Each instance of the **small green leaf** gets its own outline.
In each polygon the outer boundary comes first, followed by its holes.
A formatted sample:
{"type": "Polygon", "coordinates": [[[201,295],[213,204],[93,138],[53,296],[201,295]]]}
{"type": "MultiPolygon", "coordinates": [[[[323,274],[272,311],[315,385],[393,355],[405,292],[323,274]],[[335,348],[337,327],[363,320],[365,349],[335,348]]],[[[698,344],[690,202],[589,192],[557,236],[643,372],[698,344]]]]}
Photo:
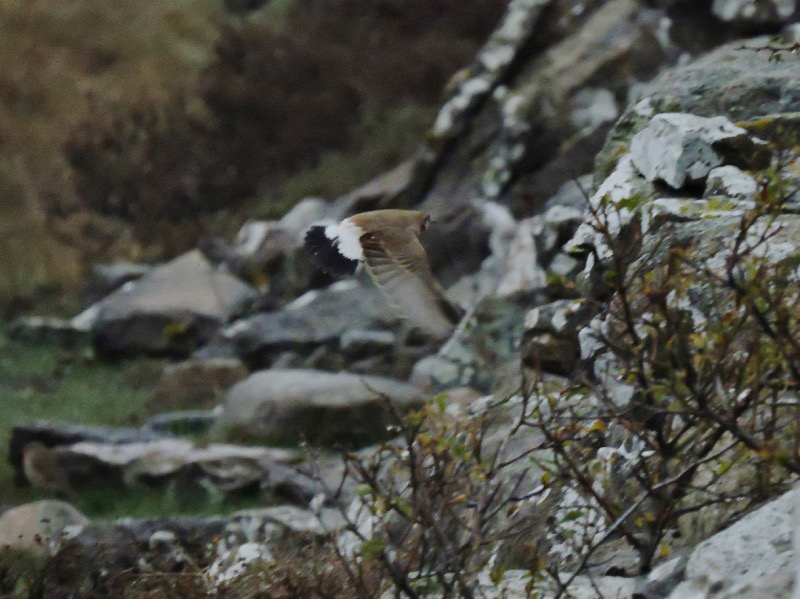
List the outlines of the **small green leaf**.
{"type": "Polygon", "coordinates": [[[383,542],[377,539],[369,539],[362,544],[360,548],[362,556],[369,558],[373,557],[379,554],[384,549],[385,545],[383,542]]]}

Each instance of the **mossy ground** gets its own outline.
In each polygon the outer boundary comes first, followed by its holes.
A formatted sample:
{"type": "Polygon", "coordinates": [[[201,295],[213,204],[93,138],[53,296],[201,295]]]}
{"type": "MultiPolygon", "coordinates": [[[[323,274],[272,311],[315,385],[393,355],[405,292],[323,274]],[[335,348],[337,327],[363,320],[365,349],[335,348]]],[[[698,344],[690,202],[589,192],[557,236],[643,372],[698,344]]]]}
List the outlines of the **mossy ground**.
{"type": "MultiPolygon", "coordinates": [[[[139,426],[149,415],[146,406],[146,399],[163,365],[163,360],[139,358],[117,363],[102,362],[92,357],[90,348],[65,349],[51,344],[18,342],[8,338],[5,329],[0,328],[0,451],[0,503],[5,507],[49,497],[37,489],[16,486],[12,467],[8,459],[8,449],[12,426],[41,419],[91,425],[116,426],[139,426]]],[[[205,514],[226,513],[258,504],[254,495],[231,501],[212,494],[181,490],[170,484],[160,488],[122,489],[99,486],[81,489],[73,503],[89,517],[109,519],[120,517],[149,518],[174,514],[205,514]]]]}

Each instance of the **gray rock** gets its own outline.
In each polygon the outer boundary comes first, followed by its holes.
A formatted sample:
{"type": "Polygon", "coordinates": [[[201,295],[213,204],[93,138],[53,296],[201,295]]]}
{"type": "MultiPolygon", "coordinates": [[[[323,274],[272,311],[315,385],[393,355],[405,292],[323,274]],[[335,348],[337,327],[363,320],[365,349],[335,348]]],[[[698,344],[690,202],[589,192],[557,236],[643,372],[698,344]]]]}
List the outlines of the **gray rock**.
{"type": "Polygon", "coordinates": [[[186,355],[210,338],[227,316],[239,305],[254,298],[256,294],[251,288],[230,275],[215,268],[196,250],[158,267],[138,281],[130,282],[73,320],[77,324],[91,323],[93,344],[100,355],[140,352],[186,355]]]}
{"type": "Polygon", "coordinates": [[[714,0],[712,6],[712,13],[722,21],[738,23],[788,23],[796,15],[797,7],[797,0],[714,0]]]}
{"type": "Polygon", "coordinates": [[[556,374],[571,374],[577,364],[580,352],[578,333],[587,325],[598,309],[593,303],[585,300],[560,300],[529,311],[525,318],[525,328],[520,350],[523,362],[532,367],[556,374]]]}
{"type": "Polygon", "coordinates": [[[112,485],[136,486],[140,483],[163,484],[174,480],[184,488],[194,488],[195,492],[207,491],[209,483],[222,494],[251,487],[258,488],[266,477],[271,464],[288,462],[296,457],[294,452],[288,450],[262,447],[245,447],[221,444],[212,444],[202,447],[183,439],[162,439],[140,443],[108,444],[89,442],[82,442],[58,447],[53,450],[74,488],[79,488],[89,482],[96,481],[112,485]]]}
{"type": "Polygon", "coordinates": [[[230,390],[219,423],[220,431],[228,438],[282,444],[295,444],[303,440],[318,444],[368,444],[388,437],[387,427],[395,421],[387,402],[387,398],[398,412],[403,413],[421,404],[422,394],[418,388],[393,380],[375,377],[307,370],[267,370],[254,373],[230,390]]]}
{"type": "Polygon", "coordinates": [[[395,347],[397,342],[394,333],[387,331],[373,331],[361,329],[349,329],[340,337],[340,349],[342,353],[346,358],[357,359],[389,352],[395,347]]]}
{"type": "Polygon", "coordinates": [[[251,362],[264,365],[269,364],[281,353],[287,350],[306,352],[311,348],[323,344],[339,345],[339,339],[344,332],[353,328],[379,329],[398,319],[377,288],[360,283],[355,280],[345,280],[320,291],[310,291],[279,311],[259,314],[241,319],[224,328],[220,337],[214,341],[213,345],[230,347],[234,353],[251,362]]]}
{"type": "Polygon", "coordinates": [[[726,117],[704,118],[690,114],[664,113],[654,116],[649,125],[633,137],[631,145],[631,157],[636,168],[650,181],[661,180],[677,190],[687,185],[703,184],[711,170],[724,164],[765,165],[764,154],[765,142],[751,138],[745,130],[734,125],[726,117]]]}
{"type": "Polygon", "coordinates": [[[270,507],[244,510],[234,513],[232,520],[241,521],[252,519],[259,520],[265,524],[277,525],[269,530],[272,534],[270,540],[275,541],[283,541],[288,536],[294,536],[298,541],[305,535],[321,538],[344,527],[345,523],[344,517],[340,510],[331,508],[322,508],[317,515],[310,510],[291,505],[280,505],[270,507]]]}
{"type": "Polygon", "coordinates": [[[795,112],[800,102],[800,73],[794,60],[770,60],[770,53],[756,49],[772,43],[769,37],[759,37],[743,42],[739,41],[721,46],[692,62],[668,69],[641,90],[641,101],[627,108],[615,125],[597,159],[595,182],[603,181],[614,169],[622,155],[629,150],[631,138],[649,123],[653,115],[664,112],[682,112],[704,117],[725,116],[742,127],[749,121],[754,126],[747,130],[761,139],[770,139],[768,130],[777,128],[774,115],[795,112]],[[772,115],[765,123],[759,118],[772,115]]]}
{"type": "Polygon", "coordinates": [[[545,9],[548,3],[529,0],[511,3],[502,30],[514,33],[514,42],[499,43],[491,37],[475,63],[458,74],[451,85],[452,93],[439,114],[422,157],[431,167],[419,170],[431,181],[424,205],[435,211],[442,211],[457,198],[472,199],[477,191],[481,199],[495,199],[512,207],[516,212],[529,212],[575,176],[588,172],[612,122],[617,100],[626,97],[633,78],[651,75],[667,58],[659,36],[661,15],[629,0],[613,0],[609,2],[559,2],[551,9],[545,9]],[[497,70],[485,67],[496,62],[484,56],[502,56],[521,65],[520,71],[505,79],[506,61],[496,61],[497,70]],[[553,39],[546,52],[537,50],[537,40],[553,39]]]}
{"type": "Polygon", "coordinates": [[[795,526],[800,489],[796,488],[768,503],[731,526],[698,545],[690,556],[686,569],[686,579],[669,595],[670,599],[730,599],[744,597],[751,599],[789,599],[792,595],[793,583],[797,562],[792,537],[795,526]]]}
{"type": "Polygon", "coordinates": [[[90,521],[69,503],[52,500],[43,500],[17,506],[0,514],[0,561],[2,561],[2,552],[8,550],[31,551],[35,553],[48,554],[56,553],[63,542],[80,531],[90,521]]]}
{"type": "Polygon", "coordinates": [[[209,581],[218,586],[231,582],[243,573],[246,565],[256,561],[266,563],[274,561],[272,547],[279,548],[282,553],[295,551],[299,553],[311,541],[322,541],[325,536],[338,530],[345,525],[339,510],[322,509],[318,514],[292,506],[277,506],[268,508],[241,511],[234,514],[215,550],[216,558],[205,570],[205,575],[209,581]]]}
{"type": "MultiPolygon", "coordinates": [[[[639,222],[641,215],[637,208],[644,204],[654,193],[653,185],[645,180],[638,171],[630,154],[621,157],[615,169],[602,183],[591,197],[589,201],[592,211],[598,216],[587,216],[585,221],[578,227],[573,236],[564,246],[567,252],[580,255],[591,249],[595,250],[594,255],[603,263],[611,259],[612,253],[606,234],[613,240],[623,237],[628,229],[639,222]],[[598,230],[596,219],[604,220],[605,232],[598,230]]],[[[593,255],[587,265],[587,278],[594,265],[593,255]]],[[[591,297],[595,295],[590,289],[583,289],[584,295],[591,297]]]]}
{"type": "Polygon", "coordinates": [[[150,413],[162,411],[191,410],[212,408],[220,403],[226,391],[234,384],[245,378],[249,372],[239,359],[231,358],[211,358],[209,359],[192,359],[168,366],[164,369],[147,401],[147,408],[150,413]]]}
{"type": "Polygon", "coordinates": [[[495,297],[485,297],[473,310],[452,336],[436,354],[422,359],[414,366],[411,379],[416,384],[432,391],[438,391],[455,387],[471,387],[481,390],[491,389],[495,384],[505,380],[510,381],[519,373],[519,343],[522,333],[525,310],[515,303],[495,297]]]}

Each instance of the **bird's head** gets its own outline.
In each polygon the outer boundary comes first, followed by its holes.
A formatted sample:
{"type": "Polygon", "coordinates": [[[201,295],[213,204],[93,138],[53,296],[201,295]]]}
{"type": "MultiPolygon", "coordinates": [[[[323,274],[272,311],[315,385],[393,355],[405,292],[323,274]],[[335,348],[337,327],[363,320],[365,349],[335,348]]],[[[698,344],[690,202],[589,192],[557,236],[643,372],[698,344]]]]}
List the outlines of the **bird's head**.
{"type": "Polygon", "coordinates": [[[434,222],[430,214],[420,211],[417,213],[417,217],[416,221],[418,226],[418,234],[426,230],[430,224],[434,223],[434,222]]]}

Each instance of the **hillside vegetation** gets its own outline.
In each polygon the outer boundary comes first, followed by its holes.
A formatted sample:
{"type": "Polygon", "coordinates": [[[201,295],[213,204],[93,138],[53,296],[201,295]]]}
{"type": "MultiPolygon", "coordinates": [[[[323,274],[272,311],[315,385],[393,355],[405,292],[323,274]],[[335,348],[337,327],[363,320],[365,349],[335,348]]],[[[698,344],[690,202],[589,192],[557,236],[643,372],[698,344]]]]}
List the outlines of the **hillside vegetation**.
{"type": "Polygon", "coordinates": [[[0,185],[3,219],[0,253],[0,295],[24,294],[48,284],[67,289],[77,284],[86,262],[119,258],[155,259],[184,250],[202,236],[231,233],[247,216],[279,214],[305,194],[332,196],[348,191],[410,155],[431,119],[442,88],[454,71],[469,60],[503,12],[507,0],[482,0],[465,7],[452,0],[417,2],[326,0],[299,3],[274,0],[249,13],[234,3],[209,0],[168,0],[155,5],[140,0],[110,4],[96,0],[70,2],[9,0],[0,5],[0,54],[0,185]]]}

